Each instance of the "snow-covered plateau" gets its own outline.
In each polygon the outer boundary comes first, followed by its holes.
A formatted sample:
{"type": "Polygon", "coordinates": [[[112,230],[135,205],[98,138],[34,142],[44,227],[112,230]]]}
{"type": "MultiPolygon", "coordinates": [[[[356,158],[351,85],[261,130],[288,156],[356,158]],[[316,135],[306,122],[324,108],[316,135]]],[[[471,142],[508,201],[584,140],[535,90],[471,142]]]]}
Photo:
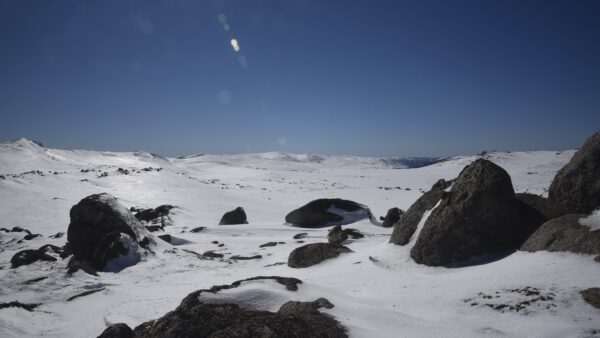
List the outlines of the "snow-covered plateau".
{"type": "MultiPolygon", "coordinates": [[[[198,155],[171,159],[144,152],[111,152],[49,149],[26,139],[0,144],[0,228],[20,227],[40,236],[23,241],[24,232],[0,232],[0,303],[41,304],[32,311],[13,306],[0,309],[0,337],[96,337],[110,324],[125,323],[132,327],[159,317],[174,309],[188,293],[256,276],[298,277],[302,282],[297,292],[289,292],[267,279],[221,292],[219,297],[252,309],[275,311],[288,300],[312,301],[323,296],[335,307],[321,310],[341,323],[350,337],[600,337],[600,311],[583,301],[579,291],[600,285],[600,266],[593,256],[573,253],[519,252],[486,264],[452,268],[417,265],[409,255],[411,244],[400,246],[388,243],[393,228],[378,227],[367,219],[348,225],[366,236],[344,242],[353,251],[300,270],[286,265],[290,252],[301,245],[327,241],[328,228],[304,229],[285,224],[285,214],[318,198],[343,198],[367,206],[378,219],[394,206],[405,210],[439,179],[454,179],[465,166],[481,156],[456,156],[421,168],[401,168],[397,161],[345,156],[296,155],[276,152],[238,155],[198,155]],[[117,272],[99,272],[97,277],[80,270],[69,276],[66,269],[68,259],[45,260],[11,269],[10,260],[16,252],[48,244],[63,247],[67,236],[53,236],[60,232],[66,233],[70,220],[70,208],[88,195],[109,193],[127,208],[153,208],[164,204],[173,205],[164,233],[172,235],[174,244],[160,243],[155,255],[141,257],[141,262],[117,272]],[[249,224],[218,225],[223,214],[240,206],[245,210],[249,224]],[[224,255],[222,259],[201,259],[196,254],[208,251],[224,255]],[[247,257],[261,255],[260,259],[241,260],[229,259],[235,255],[247,257]],[[292,239],[298,233],[308,233],[302,240],[292,239]],[[86,291],[97,291],[80,297],[70,298],[86,291]],[[278,245],[260,247],[271,241],[278,245]],[[202,226],[203,231],[189,231],[202,226]],[[518,303],[520,311],[511,310],[518,303]]],[[[515,191],[546,196],[553,177],[573,156],[574,151],[493,152],[484,156],[509,172],[515,191]]],[[[583,221],[592,229],[597,230],[598,213],[583,221]]]]}

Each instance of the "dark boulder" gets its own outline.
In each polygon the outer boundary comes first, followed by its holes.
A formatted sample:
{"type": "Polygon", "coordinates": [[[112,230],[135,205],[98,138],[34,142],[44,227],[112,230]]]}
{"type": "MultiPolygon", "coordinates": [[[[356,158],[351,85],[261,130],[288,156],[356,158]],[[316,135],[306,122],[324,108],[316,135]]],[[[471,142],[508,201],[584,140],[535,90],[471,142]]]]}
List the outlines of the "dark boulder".
{"type": "Polygon", "coordinates": [[[318,309],[323,308],[331,309],[335,306],[325,298],[320,298],[311,302],[289,301],[283,304],[278,311],[279,314],[290,315],[315,314],[319,313],[318,309]]]}
{"type": "Polygon", "coordinates": [[[40,260],[47,261],[57,261],[57,259],[39,250],[23,250],[18,252],[11,258],[10,262],[11,264],[11,268],[16,268],[20,266],[27,265],[31,264],[40,260]]]}
{"type": "Polygon", "coordinates": [[[119,324],[114,324],[106,328],[98,338],[134,338],[135,336],[133,330],[127,325],[123,323],[117,323],[119,324]]]}
{"type": "Polygon", "coordinates": [[[158,337],[210,337],[214,338],[239,337],[347,337],[345,331],[336,320],[317,311],[318,307],[328,307],[333,305],[324,299],[320,299],[307,305],[290,304],[282,306],[282,310],[275,313],[266,311],[246,309],[237,304],[222,302],[215,300],[221,290],[232,289],[237,287],[243,283],[261,279],[275,279],[278,283],[286,285],[287,290],[295,291],[300,280],[281,277],[254,277],[227,285],[214,286],[210,289],[197,291],[188,295],[175,310],[156,320],[143,323],[134,329],[134,336],[151,338],[158,337]],[[202,293],[213,293],[209,300],[203,300],[202,293]]]}
{"type": "Polygon", "coordinates": [[[338,245],[339,245],[343,242],[348,239],[348,234],[342,230],[341,226],[337,225],[329,231],[328,236],[328,240],[329,244],[338,245]]]}
{"type": "Polygon", "coordinates": [[[361,238],[365,236],[355,229],[342,229],[341,226],[337,225],[329,231],[328,236],[328,241],[330,244],[339,245],[345,241],[350,237],[354,239],[361,238]]]}
{"type": "Polygon", "coordinates": [[[246,213],[242,207],[237,207],[237,208],[224,214],[221,219],[219,225],[229,225],[244,224],[248,224],[246,213]]]}
{"type": "Polygon", "coordinates": [[[532,252],[545,250],[553,252],[568,251],[577,253],[592,254],[600,254],[600,232],[596,231],[592,231],[587,227],[580,224],[579,219],[586,216],[582,214],[568,214],[546,222],[533,233],[521,247],[521,250],[532,252]]]}
{"type": "Polygon", "coordinates": [[[373,221],[373,217],[369,208],[356,202],[340,199],[319,199],[310,202],[286,215],[285,219],[286,223],[299,227],[312,228],[316,228],[337,225],[342,225],[349,224],[367,218],[373,221]]]}
{"type": "Polygon", "coordinates": [[[577,151],[568,164],[558,171],[549,189],[549,200],[563,205],[568,208],[569,213],[590,213],[600,206],[600,132],[597,132],[589,138],[588,138],[582,147],[577,151]]]}
{"type": "Polygon", "coordinates": [[[515,196],[518,200],[533,209],[543,217],[547,220],[559,217],[568,213],[568,210],[562,205],[541,196],[533,194],[527,193],[516,193],[515,196]]]}
{"type": "Polygon", "coordinates": [[[399,222],[403,214],[403,210],[396,207],[389,209],[384,219],[383,220],[382,227],[386,228],[393,227],[399,222]]]}
{"type": "Polygon", "coordinates": [[[453,182],[440,179],[434,184],[430,190],[417,199],[405,213],[399,218],[399,222],[395,226],[389,242],[398,245],[406,245],[415,232],[420,221],[427,210],[431,210],[441,199],[445,189],[447,189],[453,182]]]}
{"type": "Polygon", "coordinates": [[[302,246],[295,249],[291,252],[288,258],[288,266],[294,268],[303,268],[318,264],[325,260],[337,257],[341,254],[352,252],[349,248],[339,245],[335,245],[327,243],[315,243],[302,246]]]}
{"type": "Polygon", "coordinates": [[[105,269],[110,261],[110,271],[118,271],[138,261],[141,255],[149,251],[149,246],[156,243],[152,236],[127,209],[120,204],[113,196],[106,194],[89,195],[71,208],[70,215],[71,221],[68,228],[67,235],[69,246],[72,250],[75,260],[89,262],[92,267],[97,270],[105,269]]]}
{"type": "Polygon", "coordinates": [[[592,288],[591,288],[581,291],[580,293],[583,299],[589,304],[596,308],[600,308],[600,288],[596,287],[592,288]]]}
{"type": "Polygon", "coordinates": [[[411,250],[411,256],[417,263],[433,266],[448,265],[452,263],[465,261],[476,257],[488,254],[497,254],[518,248],[522,240],[523,233],[519,203],[515,196],[510,177],[506,171],[488,160],[478,159],[463,169],[449,191],[444,191],[439,206],[433,210],[425,222],[417,240],[411,250]]]}
{"type": "Polygon", "coordinates": [[[138,220],[143,221],[149,222],[169,215],[170,210],[175,207],[171,205],[162,205],[155,208],[145,209],[138,212],[134,215],[138,220]]]}

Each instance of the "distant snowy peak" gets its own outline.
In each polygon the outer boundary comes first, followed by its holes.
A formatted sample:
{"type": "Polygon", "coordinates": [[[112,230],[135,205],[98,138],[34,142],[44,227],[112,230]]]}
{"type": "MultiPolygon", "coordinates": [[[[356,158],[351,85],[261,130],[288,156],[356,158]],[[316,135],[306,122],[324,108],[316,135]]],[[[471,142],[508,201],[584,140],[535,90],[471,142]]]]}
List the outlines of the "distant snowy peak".
{"type": "Polygon", "coordinates": [[[32,140],[25,138],[21,138],[14,140],[5,143],[3,144],[24,148],[29,148],[38,149],[42,148],[43,149],[44,147],[42,143],[34,140],[32,140]]]}

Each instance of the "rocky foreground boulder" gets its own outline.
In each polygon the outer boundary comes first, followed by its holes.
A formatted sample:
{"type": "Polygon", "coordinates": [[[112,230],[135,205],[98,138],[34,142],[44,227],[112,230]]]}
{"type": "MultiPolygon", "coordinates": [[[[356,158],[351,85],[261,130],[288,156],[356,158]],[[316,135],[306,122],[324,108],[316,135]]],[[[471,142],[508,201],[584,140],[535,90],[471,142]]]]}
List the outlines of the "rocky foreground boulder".
{"type": "Polygon", "coordinates": [[[452,184],[452,181],[446,181],[441,179],[435,183],[429,191],[424,194],[404,213],[395,226],[389,242],[398,245],[406,245],[415,232],[420,221],[427,210],[430,210],[441,200],[443,192],[452,184]]]}
{"type": "Polygon", "coordinates": [[[596,308],[600,308],[600,288],[596,287],[592,288],[591,288],[581,291],[580,293],[583,299],[589,304],[596,308]]]}
{"type": "Polygon", "coordinates": [[[137,263],[143,255],[151,252],[150,247],[156,243],[153,237],[127,209],[118,202],[116,198],[108,194],[94,194],[83,199],[70,210],[70,222],[67,233],[68,244],[73,254],[73,260],[83,261],[90,265],[96,270],[119,271],[126,267],[137,263]]]}
{"type": "Polygon", "coordinates": [[[297,291],[297,285],[303,282],[295,278],[275,277],[254,277],[227,285],[214,286],[210,289],[197,291],[188,295],[175,310],[168,313],[159,319],[141,324],[132,330],[124,324],[116,324],[109,327],[101,334],[101,338],[152,338],[159,337],[163,338],[188,337],[249,337],[326,337],[337,338],[347,337],[344,328],[333,318],[318,311],[319,308],[330,308],[334,305],[322,297],[312,302],[300,302],[290,301],[283,304],[277,312],[248,309],[244,306],[226,301],[215,300],[221,290],[238,288],[242,283],[251,282],[260,279],[264,280],[271,279],[284,286],[290,291],[297,291]],[[208,293],[215,294],[206,300],[203,295],[208,293]]]}
{"type": "Polygon", "coordinates": [[[245,211],[242,207],[237,207],[237,208],[224,214],[221,219],[219,225],[229,225],[244,224],[248,224],[247,217],[245,211]]]}
{"type": "Polygon", "coordinates": [[[553,252],[568,251],[577,253],[592,254],[600,254],[600,231],[590,231],[590,228],[581,224],[579,220],[587,216],[583,214],[569,214],[548,221],[533,233],[521,247],[521,250],[530,252],[541,251],[549,251],[553,252]]]}
{"type": "Polygon", "coordinates": [[[345,246],[327,243],[314,243],[302,246],[295,249],[291,252],[288,258],[288,266],[294,268],[304,268],[318,264],[328,259],[338,257],[340,254],[352,252],[350,249],[345,246]]]}
{"type": "MultiPolygon", "coordinates": [[[[411,257],[418,263],[433,266],[440,266],[463,261],[479,256],[498,253],[518,248],[524,238],[520,205],[515,196],[510,176],[504,169],[485,159],[478,159],[464,168],[449,190],[441,193],[442,197],[440,203],[431,213],[424,225],[411,251],[411,257]]],[[[440,184],[440,190],[445,184],[440,184]]]]}
{"type": "Polygon", "coordinates": [[[286,223],[299,227],[310,228],[317,228],[338,225],[346,225],[367,218],[374,220],[371,212],[369,208],[361,204],[349,200],[339,199],[319,199],[312,201],[305,205],[287,214],[285,218],[286,223]]]}
{"type": "Polygon", "coordinates": [[[548,199],[562,205],[568,208],[569,213],[583,213],[588,214],[600,206],[600,132],[595,132],[575,154],[568,164],[558,171],[549,189],[548,199]]]}

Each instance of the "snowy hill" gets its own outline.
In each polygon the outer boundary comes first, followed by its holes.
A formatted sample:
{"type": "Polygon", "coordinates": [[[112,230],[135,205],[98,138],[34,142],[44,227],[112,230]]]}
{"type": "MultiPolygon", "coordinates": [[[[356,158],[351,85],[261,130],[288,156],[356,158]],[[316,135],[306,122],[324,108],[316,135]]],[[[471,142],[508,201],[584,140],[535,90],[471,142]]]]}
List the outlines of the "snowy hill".
{"type": "MultiPolygon", "coordinates": [[[[165,158],[146,152],[112,152],[48,149],[32,141],[22,139],[0,145],[0,228],[22,227],[43,236],[19,242],[16,234],[0,232],[0,303],[15,301],[41,304],[33,313],[19,308],[0,309],[0,336],[5,337],[78,337],[97,336],[108,324],[122,322],[133,326],[161,316],[172,309],[190,292],[259,275],[276,275],[300,278],[304,283],[295,296],[299,300],[329,299],[336,307],[322,311],[332,315],[344,325],[353,337],[479,337],[484,335],[518,337],[589,337],[600,327],[599,312],[581,300],[578,290],[597,285],[600,273],[593,258],[585,255],[517,252],[506,258],[489,264],[455,269],[426,267],[412,262],[406,248],[387,243],[392,230],[376,227],[367,220],[350,225],[366,234],[366,238],[354,240],[348,245],[353,252],[306,269],[293,269],[284,264],[290,252],[301,244],[292,238],[296,233],[306,232],[305,244],[325,241],[327,229],[300,229],[284,225],[285,214],[316,198],[344,198],[366,205],[378,217],[394,206],[405,209],[440,178],[451,179],[478,156],[458,156],[418,168],[394,159],[341,156],[297,155],[278,152],[235,155],[199,155],[180,158],[165,158]],[[173,225],[165,227],[165,232],[183,240],[181,245],[170,245],[154,257],[117,273],[101,273],[96,277],[80,271],[69,277],[65,272],[66,261],[40,262],[14,269],[8,263],[16,251],[51,244],[62,246],[67,238],[50,236],[67,230],[70,208],[86,196],[103,192],[111,194],[127,207],[154,207],[164,204],[176,205],[172,217],[173,225]],[[223,213],[238,206],[244,207],[250,224],[223,226],[217,225],[223,213]],[[204,253],[208,249],[224,255],[262,256],[260,260],[237,261],[201,260],[189,251],[204,253]],[[516,303],[530,300],[522,312],[500,312],[484,304],[493,302],[516,303]],[[544,295],[552,295],[548,301],[532,301],[520,291],[529,287],[544,295]],[[87,290],[101,291],[70,301],[66,299],[87,290]],[[285,242],[276,246],[259,248],[265,242],[285,242]],[[201,226],[207,228],[196,234],[188,230],[201,226]]],[[[516,191],[545,195],[555,172],[570,160],[575,151],[492,152],[485,157],[509,171],[516,191]]],[[[244,291],[246,296],[264,294],[260,285],[244,291]]]]}

